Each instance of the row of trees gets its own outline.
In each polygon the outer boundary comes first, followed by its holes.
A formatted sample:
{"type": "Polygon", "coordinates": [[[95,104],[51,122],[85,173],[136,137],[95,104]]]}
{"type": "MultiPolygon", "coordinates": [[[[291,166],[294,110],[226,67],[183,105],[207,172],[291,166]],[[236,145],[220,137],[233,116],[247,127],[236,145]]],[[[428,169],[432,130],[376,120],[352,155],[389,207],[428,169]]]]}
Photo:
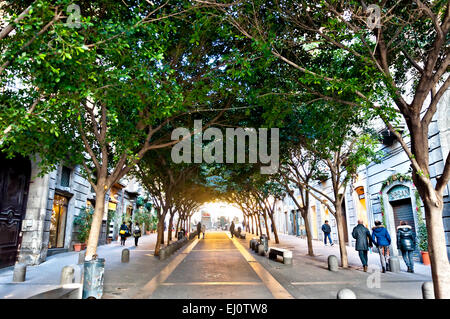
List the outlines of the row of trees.
{"type": "MultiPolygon", "coordinates": [[[[70,23],[67,11],[70,0],[2,1],[0,11],[6,21],[0,32],[0,80],[2,93],[0,103],[1,149],[12,157],[17,153],[28,156],[39,156],[43,175],[62,160],[81,165],[96,194],[96,202],[86,255],[87,261],[95,254],[103,214],[105,194],[125,174],[137,174],[152,195],[160,222],[157,234],[162,241],[161,222],[167,216],[185,221],[198,204],[212,198],[211,186],[241,206],[256,228],[260,216],[266,220],[273,217],[273,201],[283,189],[292,197],[292,186],[299,188],[302,200],[296,203],[306,222],[309,196],[319,199],[337,219],[341,247],[341,263],[345,267],[347,262],[342,230],[341,191],[349,182],[359,166],[376,157],[372,135],[366,127],[374,117],[381,119],[400,143],[411,161],[414,182],[424,203],[435,296],[450,298],[450,267],[447,256],[442,218],[444,189],[450,178],[450,160],[447,154],[443,169],[434,181],[430,177],[428,150],[428,130],[438,104],[449,87],[449,43],[450,17],[448,1],[413,1],[407,4],[387,1],[376,1],[381,13],[373,24],[373,15],[365,2],[264,0],[238,2],[198,0],[190,1],[77,1],[81,12],[79,28],[70,23]],[[191,127],[193,119],[203,119],[203,126],[244,127],[281,127],[281,168],[278,176],[262,176],[255,173],[262,163],[240,167],[218,164],[212,167],[196,165],[173,165],[166,150],[186,136],[173,140],[170,132],[177,127],[191,127]],[[325,172],[332,181],[333,197],[321,192],[310,183],[325,172]],[[410,135],[402,134],[396,129],[401,120],[406,123],[410,135]],[[220,176],[218,186],[202,176],[204,170],[207,176],[220,176]]],[[[309,237],[309,253],[313,254],[309,237]]]]}

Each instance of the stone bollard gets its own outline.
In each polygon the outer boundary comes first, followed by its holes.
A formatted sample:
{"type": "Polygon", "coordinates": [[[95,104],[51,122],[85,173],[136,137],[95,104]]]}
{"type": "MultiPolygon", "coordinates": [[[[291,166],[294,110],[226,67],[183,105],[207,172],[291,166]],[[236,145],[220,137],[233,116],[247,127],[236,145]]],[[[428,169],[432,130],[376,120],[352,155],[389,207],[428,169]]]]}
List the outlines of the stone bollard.
{"type": "Polygon", "coordinates": [[[396,273],[400,272],[400,263],[399,258],[395,256],[391,256],[389,259],[389,261],[390,271],[396,273]]]}
{"type": "Polygon", "coordinates": [[[122,263],[126,263],[129,262],[130,254],[130,253],[129,249],[124,249],[122,250],[121,261],[122,263]]]}
{"type": "Polygon", "coordinates": [[[265,256],[264,246],[263,244],[259,244],[257,248],[258,250],[258,255],[265,256]]]}
{"type": "Polygon", "coordinates": [[[435,299],[434,293],[434,289],[433,284],[432,282],[424,282],[422,286],[422,291],[423,299],[435,299]]]}
{"type": "Polygon", "coordinates": [[[75,271],[73,267],[69,266],[66,266],[62,268],[60,283],[62,285],[68,284],[72,284],[74,281],[74,277],[75,271]]]}
{"type": "Polygon", "coordinates": [[[338,258],[334,255],[329,255],[328,258],[328,270],[333,271],[338,271],[338,258]]]}
{"type": "Polygon", "coordinates": [[[159,252],[159,256],[160,260],[164,260],[167,256],[166,257],[166,252],[165,248],[161,248],[159,252]]]}
{"type": "Polygon", "coordinates": [[[84,250],[85,251],[80,251],[78,257],[78,264],[84,264],[86,251],[84,250]]]}
{"type": "Polygon", "coordinates": [[[347,288],[346,288],[339,290],[337,294],[337,299],[357,299],[355,293],[351,290],[347,288]]]}
{"type": "Polygon", "coordinates": [[[26,266],[27,265],[18,263],[18,264],[15,265],[13,275],[13,282],[24,282],[26,277],[26,266]]]}

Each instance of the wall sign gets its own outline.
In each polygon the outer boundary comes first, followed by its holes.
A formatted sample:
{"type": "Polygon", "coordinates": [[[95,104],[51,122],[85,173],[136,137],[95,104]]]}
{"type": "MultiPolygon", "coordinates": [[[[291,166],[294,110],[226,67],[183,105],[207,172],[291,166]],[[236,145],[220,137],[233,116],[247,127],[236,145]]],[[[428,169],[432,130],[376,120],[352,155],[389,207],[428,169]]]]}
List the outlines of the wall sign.
{"type": "Polygon", "coordinates": [[[398,185],[394,187],[388,192],[388,197],[389,201],[394,201],[403,199],[408,198],[410,198],[410,191],[409,187],[402,185],[398,185]]]}

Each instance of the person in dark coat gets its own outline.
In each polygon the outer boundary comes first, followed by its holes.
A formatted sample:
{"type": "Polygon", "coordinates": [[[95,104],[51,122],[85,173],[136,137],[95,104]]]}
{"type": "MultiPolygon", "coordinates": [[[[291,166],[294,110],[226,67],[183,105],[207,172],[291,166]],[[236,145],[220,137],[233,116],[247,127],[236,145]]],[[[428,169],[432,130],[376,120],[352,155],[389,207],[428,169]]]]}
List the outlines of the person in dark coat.
{"type": "Polygon", "coordinates": [[[322,230],[324,234],[324,241],[325,247],[327,244],[327,239],[328,237],[331,246],[333,246],[333,244],[330,233],[331,233],[331,228],[329,224],[328,225],[328,220],[325,220],[325,222],[322,226],[322,230]]]}
{"type": "Polygon", "coordinates": [[[135,246],[138,246],[138,242],[140,237],[141,237],[141,230],[138,223],[136,223],[133,231],[133,235],[135,239],[135,246]]]}
{"type": "Polygon", "coordinates": [[[124,246],[125,246],[125,242],[128,234],[129,232],[129,230],[125,222],[125,220],[120,227],[119,233],[121,238],[121,245],[124,246]]]}
{"type": "Polygon", "coordinates": [[[198,222],[197,227],[198,240],[200,238],[201,228],[202,227],[201,222],[198,222]]]}
{"type": "Polygon", "coordinates": [[[407,272],[414,273],[414,267],[413,252],[416,247],[416,236],[412,229],[413,228],[404,221],[400,221],[400,226],[397,227],[397,247],[400,249],[405,263],[408,268],[407,272]]]}
{"type": "Polygon", "coordinates": [[[375,245],[379,250],[380,260],[382,268],[382,272],[390,271],[390,268],[388,260],[390,255],[389,248],[391,242],[391,238],[388,232],[385,228],[380,221],[375,221],[375,227],[372,228],[372,240],[375,245]]]}
{"type": "Polygon", "coordinates": [[[229,228],[231,234],[231,238],[233,238],[234,234],[235,227],[234,222],[233,220],[230,226],[230,230],[229,228]]]}
{"type": "Polygon", "coordinates": [[[369,247],[373,247],[372,241],[372,237],[369,230],[364,226],[362,220],[358,220],[358,225],[354,227],[352,234],[352,238],[356,239],[355,250],[358,251],[360,259],[363,265],[364,272],[367,272],[368,266],[368,253],[369,247]]]}

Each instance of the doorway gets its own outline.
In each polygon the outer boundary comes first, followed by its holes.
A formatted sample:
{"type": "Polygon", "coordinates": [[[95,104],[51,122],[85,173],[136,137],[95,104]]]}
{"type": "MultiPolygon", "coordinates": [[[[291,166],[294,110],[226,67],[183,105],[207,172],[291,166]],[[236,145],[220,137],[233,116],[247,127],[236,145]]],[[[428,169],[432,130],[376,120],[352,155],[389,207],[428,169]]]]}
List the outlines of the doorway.
{"type": "Polygon", "coordinates": [[[50,228],[49,241],[48,248],[64,248],[65,234],[67,216],[68,198],[57,194],[55,194],[53,204],[53,208],[52,212],[50,228]]]}
{"type": "MultiPolygon", "coordinates": [[[[390,203],[392,207],[393,211],[395,227],[395,231],[400,224],[400,221],[405,221],[408,225],[412,227],[412,230],[416,236],[417,235],[416,230],[413,211],[412,207],[411,198],[400,199],[402,200],[391,201],[390,203]]],[[[419,257],[419,252],[416,245],[416,249],[413,255],[418,261],[419,257]]]]}
{"type": "Polygon", "coordinates": [[[17,257],[17,253],[20,248],[22,232],[21,234],[22,221],[25,216],[31,171],[31,164],[29,160],[19,156],[13,159],[8,159],[0,153],[0,268],[10,266],[14,264],[17,257]]]}

